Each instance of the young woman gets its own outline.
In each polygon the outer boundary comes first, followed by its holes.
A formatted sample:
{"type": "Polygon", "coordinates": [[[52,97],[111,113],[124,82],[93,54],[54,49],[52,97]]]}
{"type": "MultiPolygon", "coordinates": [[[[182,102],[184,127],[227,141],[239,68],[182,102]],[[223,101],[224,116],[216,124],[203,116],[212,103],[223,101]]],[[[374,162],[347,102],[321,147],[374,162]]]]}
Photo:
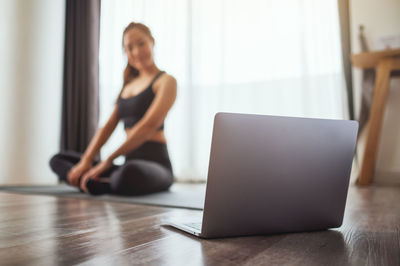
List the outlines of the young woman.
{"type": "Polygon", "coordinates": [[[124,72],[123,87],[117,100],[116,105],[110,117],[105,125],[97,131],[86,150],[83,154],[69,151],[56,154],[50,161],[51,168],[61,179],[73,186],[79,187],[82,191],[96,195],[107,193],[126,195],[133,195],[151,193],[165,190],[169,188],[173,181],[173,173],[167,149],[166,140],[164,133],[164,119],[175,101],[177,88],[176,80],[171,75],[159,70],[154,61],[153,55],[154,39],[148,27],[143,24],[131,22],[125,29],[123,33],[123,47],[128,59],[128,63],[124,72]],[[126,137],[126,141],[107,158],[101,162],[92,160],[110,136],[120,120],[124,121],[126,137]],[[121,155],[125,155],[125,163],[121,166],[113,164],[113,160],[121,155]]]}

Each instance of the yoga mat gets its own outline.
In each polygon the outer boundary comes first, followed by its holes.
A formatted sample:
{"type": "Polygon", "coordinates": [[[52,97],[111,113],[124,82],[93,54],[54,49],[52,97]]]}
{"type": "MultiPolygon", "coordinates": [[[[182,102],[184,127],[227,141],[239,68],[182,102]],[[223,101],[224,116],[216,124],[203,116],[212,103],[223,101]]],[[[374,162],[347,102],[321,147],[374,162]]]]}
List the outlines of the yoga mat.
{"type": "Polygon", "coordinates": [[[94,196],[84,193],[79,192],[76,188],[63,184],[58,185],[42,185],[20,186],[0,186],[0,192],[2,191],[16,193],[40,195],[46,195],[84,199],[95,200],[140,204],[168,207],[186,208],[191,209],[202,210],[204,206],[205,188],[205,184],[185,185],[176,184],[172,185],[168,191],[138,196],[122,196],[110,195],[94,196]]]}

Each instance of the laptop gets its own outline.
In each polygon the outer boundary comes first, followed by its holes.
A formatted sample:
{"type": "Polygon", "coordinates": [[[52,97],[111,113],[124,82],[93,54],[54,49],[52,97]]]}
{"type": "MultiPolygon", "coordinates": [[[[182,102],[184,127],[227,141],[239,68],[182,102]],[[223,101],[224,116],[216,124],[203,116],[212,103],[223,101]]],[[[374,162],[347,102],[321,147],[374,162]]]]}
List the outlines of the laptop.
{"type": "Polygon", "coordinates": [[[214,123],[204,207],[202,215],[193,220],[189,219],[169,219],[166,224],[203,238],[210,238],[255,235],[323,230],[338,227],[342,224],[359,122],[348,120],[317,119],[230,113],[216,113],[214,123]]]}

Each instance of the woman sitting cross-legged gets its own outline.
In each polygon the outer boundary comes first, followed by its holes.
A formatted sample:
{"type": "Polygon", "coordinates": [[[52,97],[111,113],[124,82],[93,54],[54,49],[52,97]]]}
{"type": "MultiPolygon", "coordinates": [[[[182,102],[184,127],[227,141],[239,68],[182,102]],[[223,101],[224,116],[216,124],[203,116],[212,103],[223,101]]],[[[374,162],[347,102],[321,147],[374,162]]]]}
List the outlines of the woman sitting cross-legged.
{"type": "Polygon", "coordinates": [[[50,166],[60,179],[73,186],[79,187],[83,191],[95,195],[109,193],[123,195],[134,195],[150,193],[166,190],[170,187],[173,181],[173,172],[167,149],[166,139],[164,133],[164,121],[176,98],[177,85],[174,77],[158,69],[153,58],[153,52],[154,40],[148,27],[143,24],[131,22],[125,29],[123,33],[123,47],[127,57],[128,63],[124,72],[123,88],[120,93],[113,111],[106,124],[97,131],[83,154],[71,151],[67,151],[56,154],[50,161],[50,166]],[[120,120],[124,121],[126,141],[106,159],[102,161],[92,160],[111,135],[120,120]],[[125,162],[122,166],[113,164],[113,159],[125,154],[125,162]]]}

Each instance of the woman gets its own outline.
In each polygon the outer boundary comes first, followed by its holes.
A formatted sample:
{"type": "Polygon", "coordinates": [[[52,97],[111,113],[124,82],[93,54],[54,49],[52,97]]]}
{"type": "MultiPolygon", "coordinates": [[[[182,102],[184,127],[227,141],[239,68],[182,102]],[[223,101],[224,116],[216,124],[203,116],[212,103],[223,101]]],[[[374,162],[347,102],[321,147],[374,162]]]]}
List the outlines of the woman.
{"type": "Polygon", "coordinates": [[[56,155],[51,159],[50,164],[53,171],[58,174],[59,178],[74,186],[78,187],[85,192],[96,195],[110,193],[124,195],[135,195],[156,192],[168,189],[173,181],[172,167],[169,159],[164,132],[164,119],[175,101],[177,86],[176,81],[173,77],[158,69],[154,62],[153,55],[154,39],[148,27],[140,23],[131,22],[125,29],[123,33],[123,47],[128,59],[128,63],[124,72],[123,87],[117,100],[116,105],[110,117],[105,125],[97,131],[86,150],[83,154],[72,152],[63,152],[56,155]],[[126,141],[107,158],[100,162],[92,160],[108,139],[116,127],[120,119],[124,120],[126,136],[126,141]],[[113,159],[125,154],[125,163],[120,166],[113,164],[113,159]]]}

